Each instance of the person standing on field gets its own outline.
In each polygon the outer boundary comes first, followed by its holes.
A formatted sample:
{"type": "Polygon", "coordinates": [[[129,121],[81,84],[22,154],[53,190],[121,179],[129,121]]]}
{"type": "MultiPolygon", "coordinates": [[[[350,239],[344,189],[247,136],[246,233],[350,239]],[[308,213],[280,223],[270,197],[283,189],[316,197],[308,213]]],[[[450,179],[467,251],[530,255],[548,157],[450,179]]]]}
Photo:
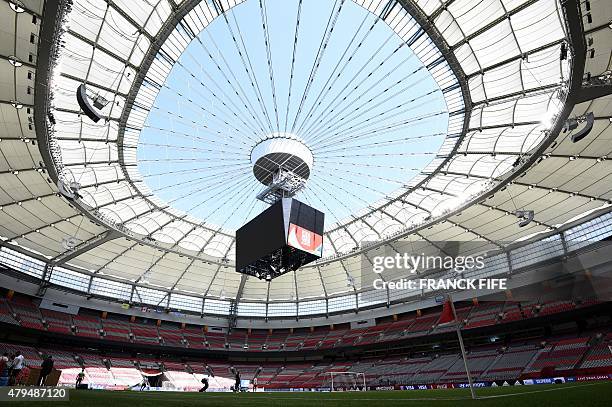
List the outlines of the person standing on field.
{"type": "Polygon", "coordinates": [[[14,385],[17,383],[17,378],[25,365],[25,359],[23,355],[22,355],[20,351],[16,352],[15,356],[11,364],[11,371],[9,384],[14,385]]]}
{"type": "Polygon", "coordinates": [[[41,368],[38,382],[38,386],[44,386],[46,381],[47,376],[50,374],[53,368],[54,362],[51,355],[47,355],[45,359],[43,361],[41,365],[41,368]]]}
{"type": "Polygon", "coordinates": [[[79,372],[76,379],[76,384],[75,386],[77,389],[82,382],[85,377],[84,368],[82,368],[81,372],[79,372]]]}

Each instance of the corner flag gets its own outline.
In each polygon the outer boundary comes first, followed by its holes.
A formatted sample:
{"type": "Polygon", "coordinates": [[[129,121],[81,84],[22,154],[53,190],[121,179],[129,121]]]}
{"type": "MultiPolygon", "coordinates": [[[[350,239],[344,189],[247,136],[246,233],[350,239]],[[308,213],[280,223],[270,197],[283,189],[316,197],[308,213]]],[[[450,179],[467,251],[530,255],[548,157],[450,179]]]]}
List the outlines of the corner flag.
{"type": "Polygon", "coordinates": [[[455,322],[455,328],[457,333],[459,344],[468,382],[472,399],[476,399],[476,396],[470,371],[468,364],[465,348],[461,331],[461,323],[457,319],[455,310],[451,295],[449,294],[444,301],[443,308],[438,322],[438,326],[455,322]]]}
{"type": "Polygon", "coordinates": [[[438,321],[438,325],[446,324],[452,322],[456,321],[456,316],[454,315],[454,311],[451,300],[452,299],[448,298],[444,302],[442,311],[440,317],[438,321]]]}

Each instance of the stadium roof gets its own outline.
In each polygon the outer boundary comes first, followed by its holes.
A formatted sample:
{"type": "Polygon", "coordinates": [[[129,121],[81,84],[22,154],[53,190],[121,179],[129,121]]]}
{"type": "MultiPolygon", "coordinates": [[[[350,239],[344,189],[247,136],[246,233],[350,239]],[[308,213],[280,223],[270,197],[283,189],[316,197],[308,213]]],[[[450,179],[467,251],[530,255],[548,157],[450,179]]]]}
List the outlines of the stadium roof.
{"type": "MultiPolygon", "coordinates": [[[[196,52],[192,45],[211,47],[217,31],[241,28],[262,32],[259,17],[250,27],[241,7],[259,11],[260,2],[165,0],[151,2],[75,0],[67,14],[63,3],[0,0],[3,33],[0,43],[0,110],[3,118],[0,130],[0,235],[3,245],[45,259],[66,273],[79,271],[98,279],[89,279],[87,290],[103,281],[122,281],[218,299],[235,298],[257,301],[300,301],[355,293],[355,285],[346,283],[358,277],[362,254],[405,241],[480,241],[482,250],[501,248],[508,243],[554,232],[561,225],[610,206],[610,97],[581,88],[584,72],[595,77],[609,71],[612,7],[604,1],[592,1],[590,17],[580,22],[577,2],[568,2],[568,12],[555,0],[356,1],[354,12],[370,24],[385,22],[379,37],[389,33],[400,57],[412,58],[412,68],[423,76],[396,78],[384,53],[371,60],[387,75],[375,81],[351,73],[332,70],[339,53],[325,56],[332,65],[313,78],[312,103],[306,96],[304,118],[317,116],[316,92],[323,93],[335,74],[346,81],[330,94],[340,100],[354,88],[355,105],[339,105],[338,115],[323,109],[321,118],[331,128],[297,135],[307,144],[332,135],[346,151],[313,149],[314,167],[303,200],[328,213],[323,260],[270,282],[239,276],[233,268],[235,226],[264,209],[253,194],[239,194],[258,185],[251,173],[229,172],[221,192],[206,188],[199,200],[230,206],[214,216],[185,210],[195,201],[182,201],[181,193],[197,191],[196,183],[220,176],[213,168],[197,167],[198,175],[181,179],[172,173],[191,168],[167,163],[182,156],[220,168],[265,136],[269,117],[272,131],[282,128],[284,109],[297,116],[303,89],[309,88],[309,77],[296,79],[294,99],[280,92],[292,76],[271,61],[265,46],[276,41],[263,30],[262,72],[258,86],[266,86],[265,97],[245,96],[245,106],[263,103],[263,109],[239,108],[232,88],[255,86],[247,71],[214,90],[211,84],[222,81],[213,68],[227,75],[244,68],[236,50],[248,49],[237,34],[224,38],[221,49],[196,52]],[[109,119],[94,123],[81,113],[75,97],[76,88],[84,82],[90,95],[100,95],[110,102],[101,111],[109,119]],[[559,132],[566,118],[590,113],[595,115],[594,131],[581,143],[570,142],[571,132],[559,132]],[[70,203],[58,193],[57,180],[80,183],[82,199],[70,203]],[[534,210],[534,221],[521,229],[514,214],[517,209],[534,210]],[[381,132],[367,143],[354,140],[357,136],[381,132]],[[274,66],[279,95],[272,94],[276,82],[266,81],[274,66]],[[187,189],[165,193],[175,183],[185,183],[187,189]],[[430,94],[432,106],[411,99],[430,94]],[[580,24],[596,46],[585,45],[580,24]],[[163,144],[156,132],[174,135],[163,144]],[[404,84],[419,90],[407,98],[404,84]],[[240,122],[254,134],[230,127],[240,122]],[[219,137],[197,132],[205,126],[219,137]],[[196,132],[195,141],[177,141],[196,132]],[[280,124],[276,127],[273,112],[280,111],[280,124]],[[432,135],[426,142],[417,141],[419,135],[432,135]],[[414,106],[415,111],[402,111],[400,106],[414,106]],[[211,57],[189,62],[194,55],[211,57]],[[419,122],[436,116],[427,126],[419,122]]],[[[340,18],[352,6],[330,0],[325,21],[349,32],[338,46],[351,50],[359,32],[340,18]]],[[[315,49],[302,51],[311,66],[327,36],[293,37],[297,23],[292,21],[290,43],[315,43],[315,49]]],[[[353,63],[370,67],[367,55],[358,55],[353,63]]]]}

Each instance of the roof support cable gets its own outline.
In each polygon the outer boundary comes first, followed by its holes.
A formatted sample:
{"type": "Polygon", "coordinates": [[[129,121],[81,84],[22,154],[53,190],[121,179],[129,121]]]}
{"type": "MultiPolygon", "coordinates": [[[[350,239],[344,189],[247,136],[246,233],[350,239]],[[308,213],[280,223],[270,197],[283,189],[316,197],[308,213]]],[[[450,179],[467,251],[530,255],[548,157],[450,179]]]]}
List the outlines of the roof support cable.
{"type": "MultiPolygon", "coordinates": [[[[364,163],[356,163],[352,162],[348,164],[353,167],[362,168],[375,169],[398,170],[406,170],[418,172],[422,170],[421,168],[417,168],[415,167],[409,168],[401,166],[393,165],[370,164],[364,163]]],[[[337,160],[330,160],[326,161],[321,159],[317,161],[317,163],[332,164],[337,164],[337,160]]]]}
{"type": "MultiPolygon", "coordinates": [[[[379,63],[371,70],[363,80],[352,87],[350,85],[364,72],[366,68],[391,40],[395,38],[397,34],[391,33],[370,56],[368,60],[355,70],[353,77],[348,81],[346,86],[338,92],[334,98],[322,109],[318,116],[312,119],[314,112],[308,116],[310,124],[304,127],[303,133],[310,134],[317,130],[329,114],[342,105],[367,79],[374,78],[374,74],[392,57],[401,49],[406,46],[406,42],[402,42],[396,47],[379,63]],[[339,100],[339,99],[347,89],[351,90],[339,100]]],[[[377,18],[363,37],[358,45],[342,69],[336,76],[331,86],[333,86],[348,66],[350,62],[359,50],[380,19],[377,18]]],[[[393,68],[382,75],[384,77],[397,70],[403,65],[414,57],[412,53],[393,68]]],[[[408,20],[397,32],[404,30],[411,20],[408,20]]],[[[331,89],[331,87],[327,87],[325,97],[331,89]]],[[[323,100],[320,100],[316,107],[320,106],[323,100]]],[[[374,81],[375,84],[379,85],[378,81],[374,81]]],[[[412,26],[416,25],[415,21],[412,26]]]]}
{"type": "MultiPolygon", "coordinates": [[[[244,192],[249,184],[254,181],[249,177],[245,177],[245,179],[235,185],[235,189],[227,188],[222,192],[214,198],[221,202],[218,206],[211,211],[202,216],[203,219],[207,219],[225,206],[224,198],[236,198],[235,190],[242,191],[244,192]]],[[[203,203],[198,203],[194,207],[200,207],[203,203]]],[[[212,197],[206,200],[214,199],[212,197]]]]}
{"type": "MultiPolygon", "coordinates": [[[[243,189],[243,193],[239,196],[234,197],[233,199],[236,203],[230,211],[229,208],[223,208],[229,212],[225,219],[221,223],[218,228],[224,228],[231,218],[235,216],[239,209],[243,211],[243,205],[246,203],[247,199],[252,198],[255,191],[260,186],[256,183],[253,183],[253,185],[250,189],[246,188],[243,189]]],[[[259,201],[253,201],[249,208],[249,214],[255,205],[259,201]]]]}
{"type": "MultiPolygon", "coordinates": [[[[403,186],[405,182],[384,177],[377,176],[358,171],[352,171],[341,168],[337,166],[333,166],[329,164],[325,164],[321,166],[323,173],[332,176],[337,176],[338,171],[339,172],[354,175],[360,177],[365,177],[395,185],[403,186]]],[[[338,177],[339,179],[343,179],[349,182],[353,181],[338,177]]]]}
{"type": "MultiPolygon", "coordinates": [[[[205,101],[206,105],[215,106],[215,100],[219,102],[225,109],[216,109],[219,113],[225,113],[225,110],[229,110],[229,118],[227,114],[219,114],[211,110],[206,108],[204,103],[194,103],[193,98],[189,95],[185,95],[177,89],[165,83],[162,87],[174,93],[177,97],[177,104],[181,100],[185,100],[184,106],[196,112],[196,118],[203,114],[204,118],[206,115],[218,122],[222,125],[251,140],[254,141],[258,134],[257,130],[248,123],[233,110],[228,105],[225,101],[221,99],[210,89],[206,88],[213,96],[214,100],[211,101],[195,88],[191,87],[193,77],[187,79],[187,85],[190,91],[192,91],[205,101]],[[236,127],[236,121],[242,124],[241,128],[236,127]]],[[[196,85],[202,86],[202,82],[196,79],[195,82],[196,85]]],[[[181,66],[179,61],[176,65],[181,66]]]]}
{"type": "Polygon", "coordinates": [[[224,184],[235,179],[236,177],[236,171],[232,170],[229,170],[211,174],[210,173],[205,176],[201,177],[194,178],[184,181],[173,183],[168,184],[161,187],[155,188],[151,190],[154,194],[162,191],[166,191],[170,189],[177,188],[183,188],[186,186],[197,186],[201,188],[208,188],[220,184],[224,184]],[[203,182],[212,180],[213,182],[205,183],[203,182]]]}
{"type": "Polygon", "coordinates": [[[277,102],[276,95],[276,90],[274,78],[274,71],[272,61],[272,54],[270,44],[270,40],[268,31],[267,10],[266,12],[265,0],[259,0],[260,12],[261,19],[262,23],[266,53],[271,90],[274,109],[276,125],[276,130],[280,131],[279,119],[279,115],[277,102]]]}
{"type": "MultiPolygon", "coordinates": [[[[389,35],[385,40],[370,56],[347,82],[347,85],[337,93],[335,97],[321,109],[321,113],[314,118],[310,118],[310,124],[304,128],[304,133],[309,134],[313,142],[317,140],[322,127],[326,123],[331,122],[363,96],[376,87],[381,85],[374,74],[406,45],[403,41],[391,51],[371,70],[366,75],[361,81],[356,83],[357,78],[363,73],[365,69],[385,47],[391,39],[395,38],[395,33],[389,35]],[[369,78],[373,83],[369,88],[347,103],[347,100],[366,83],[369,78]],[[343,106],[345,107],[330,118],[330,115],[343,106]]],[[[411,54],[386,72],[381,76],[385,77],[398,70],[406,63],[411,61],[416,55],[411,54]]],[[[399,82],[392,84],[395,86],[416,73],[414,71],[399,82]]],[[[338,75],[342,74],[343,70],[341,70],[338,75]]],[[[359,48],[355,49],[356,54],[359,48]]]]}
{"type": "MultiPolygon", "coordinates": [[[[229,151],[221,150],[223,148],[231,148],[247,155],[250,151],[245,144],[239,144],[225,140],[221,140],[203,137],[197,134],[181,132],[173,128],[167,128],[148,125],[144,125],[142,129],[149,129],[152,131],[160,133],[170,134],[174,137],[180,137],[188,141],[196,141],[199,143],[206,143],[214,145],[210,148],[196,147],[189,147],[173,144],[166,144],[155,142],[139,141],[138,146],[165,147],[176,149],[184,149],[192,151],[207,152],[215,152],[230,153],[229,151]]],[[[138,148],[135,146],[123,146],[126,148],[138,148]]],[[[197,131],[201,129],[194,126],[193,129],[197,131]]],[[[211,137],[215,137],[219,134],[211,134],[211,137]]],[[[233,137],[229,137],[231,141],[234,141],[233,137]]],[[[235,150],[230,154],[235,155],[235,150]]]]}
{"type": "MultiPolygon", "coordinates": [[[[154,126],[150,125],[144,125],[142,129],[148,129],[154,132],[170,135],[174,138],[181,138],[185,143],[189,141],[205,144],[209,144],[216,148],[206,149],[206,151],[211,150],[215,152],[224,147],[234,149],[244,154],[250,153],[247,147],[246,143],[241,143],[231,137],[227,139],[217,139],[218,134],[202,135],[201,128],[194,126],[190,128],[194,131],[192,133],[188,133],[176,130],[172,128],[154,126]]],[[[170,144],[150,143],[143,141],[139,141],[138,145],[146,145],[154,147],[160,147],[171,146],[170,144]]],[[[185,147],[174,144],[173,147],[187,149],[191,149],[196,148],[192,151],[205,151],[200,147],[185,147]]],[[[124,146],[127,148],[137,148],[134,146],[124,146]]],[[[225,153],[230,153],[227,151],[222,151],[225,153]]],[[[232,155],[236,156],[235,151],[232,155]]]]}
{"type": "MultiPolygon", "coordinates": [[[[211,196],[201,201],[189,208],[188,207],[188,212],[194,211],[194,210],[211,201],[216,201],[223,197],[231,197],[235,192],[233,189],[227,188],[227,181],[222,181],[212,190],[224,189],[217,195],[211,194],[211,196]]],[[[235,188],[239,190],[247,185],[252,182],[251,177],[247,175],[241,180],[235,184],[235,188]]],[[[193,199],[194,194],[202,192],[206,192],[210,193],[211,189],[205,187],[198,190],[192,191],[188,194],[182,196],[183,198],[188,196],[193,199]]]]}
{"type": "Polygon", "coordinates": [[[308,204],[315,207],[319,204],[321,204],[320,208],[321,207],[325,208],[327,214],[331,215],[335,221],[335,223],[339,224],[340,220],[335,214],[335,212],[331,212],[325,201],[321,200],[314,192],[313,188],[309,188],[301,191],[305,198],[308,204]]]}
{"type": "MultiPolygon", "coordinates": [[[[228,13],[224,13],[223,16],[227,28],[232,38],[235,47],[242,62],[242,64],[249,79],[251,87],[256,96],[261,110],[266,120],[270,132],[274,132],[273,126],[267,109],[265,105],[265,100],[264,98],[257,80],[247,48],[244,42],[244,39],[235,15],[233,7],[229,12],[231,15],[237,30],[239,39],[242,46],[242,50],[240,47],[231,24],[227,16],[228,13]]],[[[212,41],[212,37],[209,32],[209,36],[212,41]]]]}
{"type": "Polygon", "coordinates": [[[319,93],[313,102],[305,117],[298,128],[297,133],[302,135],[302,130],[307,121],[313,116],[314,112],[321,104],[326,96],[336,83],[355,56],[369,35],[373,30],[380,19],[376,18],[364,35],[361,37],[357,45],[349,57],[344,64],[342,64],[348,51],[353,43],[357,40],[358,36],[367,20],[370,16],[366,14],[360,24],[350,42],[346,47],[328,78],[321,88],[319,93]],[[336,72],[341,65],[342,67],[336,75],[336,72]]]}
{"type": "MultiPolygon", "coordinates": [[[[359,115],[352,117],[349,122],[342,123],[333,127],[328,125],[329,131],[336,131],[324,137],[319,138],[319,141],[311,144],[313,151],[319,148],[325,147],[336,144],[342,144],[347,141],[353,141],[357,138],[370,137],[374,137],[394,129],[396,130],[407,125],[414,125],[429,119],[438,118],[447,114],[445,110],[439,111],[432,111],[419,116],[397,122],[393,122],[380,127],[371,128],[371,126],[387,123],[389,120],[399,116],[405,117],[405,113],[422,108],[430,102],[435,103],[435,99],[428,99],[437,94],[438,90],[432,90],[426,94],[420,95],[405,102],[400,102],[396,106],[385,111],[364,117],[359,115]],[[346,127],[346,125],[353,121],[353,125],[346,127]]],[[[394,95],[374,106],[377,107],[385,103],[395,96],[394,95]]],[[[325,131],[322,135],[326,135],[325,131]]]]}
{"type": "MultiPolygon", "coordinates": [[[[141,178],[148,178],[155,177],[163,175],[175,175],[185,173],[191,173],[197,171],[206,169],[206,170],[223,168],[227,169],[227,168],[243,166],[243,164],[222,164],[218,165],[209,166],[201,167],[194,167],[184,168],[180,170],[173,170],[153,173],[141,174],[141,178]]],[[[117,182],[116,179],[112,181],[108,181],[108,183],[117,182]]],[[[102,186],[102,183],[97,184],[102,186]]],[[[122,181],[123,179],[117,180],[122,181]]]]}
{"type": "MultiPolygon", "coordinates": [[[[338,180],[345,181],[347,186],[353,184],[364,188],[382,196],[384,196],[384,192],[374,188],[372,186],[343,177],[337,174],[341,172],[352,174],[359,176],[365,176],[367,175],[359,172],[344,170],[340,168],[333,168],[327,167],[326,169],[322,170],[323,174],[329,175],[331,177],[337,178],[338,180]]],[[[370,177],[376,180],[403,186],[405,184],[400,181],[378,176],[370,175],[370,177]]]]}
{"type": "MultiPolygon", "coordinates": [[[[350,191],[345,187],[327,180],[323,176],[320,180],[322,184],[327,184],[325,185],[330,186],[332,191],[337,191],[339,190],[347,194],[347,196],[352,198],[354,201],[360,205],[369,205],[369,202],[362,197],[350,191]]],[[[338,199],[334,194],[326,193],[330,196],[350,213],[352,213],[351,208],[347,205],[345,201],[338,199]]],[[[320,185],[316,182],[312,185],[318,187],[321,191],[325,192],[326,190],[323,185],[320,185]]]]}
{"type": "Polygon", "coordinates": [[[332,34],[340,12],[346,0],[335,0],[332,10],[330,15],[316,55],[311,68],[310,73],[295,116],[292,123],[291,132],[295,131],[297,122],[304,106],[305,101],[308,95],[312,82],[313,82],[326,50],[330,38],[332,34]],[[338,7],[338,1],[340,1],[340,5],[338,7]]]}
{"type": "Polygon", "coordinates": [[[291,104],[291,99],[293,84],[294,74],[294,70],[296,58],[296,50],[298,42],[299,29],[300,23],[302,6],[303,0],[299,0],[297,11],[296,20],[296,28],[295,28],[293,45],[292,58],[289,80],[288,92],[286,108],[284,124],[284,132],[287,132],[288,120],[289,112],[289,108],[291,104]]]}
{"type": "MultiPolygon", "coordinates": [[[[223,53],[208,30],[205,31],[211,43],[222,61],[223,64],[227,70],[231,79],[228,76],[225,71],[214,58],[212,53],[206,46],[199,36],[195,39],[201,47],[207,52],[209,57],[213,62],[229,86],[233,89],[235,94],[239,97],[242,103],[254,112],[255,110],[251,102],[249,97],[244,89],[241,85],[230,65],[223,55],[223,53]],[[237,91],[234,85],[234,83],[237,87],[237,91]]],[[[242,54],[242,50],[239,48],[228,21],[226,14],[222,14],[234,41],[234,44],[242,60],[243,66],[248,75],[251,87],[254,91],[257,99],[259,103],[259,107],[267,121],[267,124],[260,121],[263,126],[271,130],[271,124],[264,105],[262,103],[261,95],[257,93],[257,87],[256,78],[254,82],[246,63],[242,54]]],[[[259,115],[253,115],[253,117],[257,117],[259,115]]]]}
{"type": "MultiPolygon", "coordinates": [[[[202,41],[199,36],[196,36],[196,43],[204,50],[211,61],[223,77],[227,85],[238,98],[240,102],[249,115],[263,134],[266,126],[261,120],[249,98],[237,79],[235,75],[224,59],[224,61],[227,68],[232,79],[229,78],[225,71],[215,59],[212,52],[202,41]]],[[[224,87],[213,80],[213,76],[211,75],[200,66],[200,70],[219,90],[228,100],[232,100],[228,95],[223,92],[224,87]]],[[[187,54],[195,61],[197,61],[191,54],[187,54]]],[[[212,40],[211,43],[216,46],[216,45],[212,40]]],[[[237,111],[242,111],[238,107],[237,111]]],[[[217,46],[217,51],[219,50],[217,46]]]]}
{"type": "MultiPolygon", "coordinates": [[[[355,120],[363,119],[363,112],[376,111],[377,108],[399,96],[405,94],[407,90],[411,89],[420,85],[420,80],[416,80],[419,74],[424,74],[428,72],[423,65],[392,84],[394,88],[408,80],[415,78],[412,82],[400,89],[390,94],[388,92],[392,90],[390,85],[372,96],[366,96],[371,90],[380,85],[379,83],[375,83],[366,90],[360,94],[352,101],[345,104],[343,108],[334,113],[335,108],[340,106],[336,106],[328,112],[326,116],[321,119],[322,121],[317,127],[313,129],[310,136],[313,144],[327,136],[332,131],[340,129],[355,120]],[[364,97],[368,97],[365,101],[355,107],[346,114],[343,114],[354,105],[358,101],[364,97]],[[387,95],[387,98],[379,99],[387,95]],[[373,105],[374,101],[379,101],[373,105]]],[[[375,115],[380,117],[404,107],[404,103],[398,103],[391,108],[375,115]]],[[[438,87],[422,95],[424,97],[439,92],[438,87]]],[[[412,100],[408,103],[413,103],[417,100],[412,100]]],[[[360,86],[358,85],[353,88],[354,90],[360,86]]]]}
{"type": "MultiPolygon", "coordinates": [[[[403,145],[415,142],[419,142],[425,139],[442,137],[448,134],[445,132],[436,132],[434,133],[413,135],[400,138],[395,138],[383,141],[374,141],[367,143],[362,142],[361,144],[353,145],[350,146],[351,151],[357,151],[361,149],[369,149],[374,146],[403,145]]],[[[313,150],[313,152],[319,153],[320,152],[333,153],[346,151],[346,146],[342,145],[350,139],[347,138],[313,150]]],[[[355,135],[355,137],[360,139],[372,137],[372,134],[368,135],[363,133],[360,135],[355,135]]],[[[383,130],[373,131],[379,134],[384,134],[385,130],[389,131],[388,126],[384,126],[383,130]]],[[[352,137],[350,140],[354,140],[352,137]]]]}

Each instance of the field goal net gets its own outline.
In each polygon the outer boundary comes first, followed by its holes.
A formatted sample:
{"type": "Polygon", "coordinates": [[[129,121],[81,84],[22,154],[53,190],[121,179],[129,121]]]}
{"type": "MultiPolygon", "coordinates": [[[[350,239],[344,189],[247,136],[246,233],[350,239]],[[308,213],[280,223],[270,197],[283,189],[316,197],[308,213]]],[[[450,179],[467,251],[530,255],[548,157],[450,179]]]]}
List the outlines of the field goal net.
{"type": "Polygon", "coordinates": [[[325,387],[329,387],[333,391],[363,391],[367,390],[366,385],[366,378],[364,373],[358,372],[327,372],[327,381],[325,387]]]}

